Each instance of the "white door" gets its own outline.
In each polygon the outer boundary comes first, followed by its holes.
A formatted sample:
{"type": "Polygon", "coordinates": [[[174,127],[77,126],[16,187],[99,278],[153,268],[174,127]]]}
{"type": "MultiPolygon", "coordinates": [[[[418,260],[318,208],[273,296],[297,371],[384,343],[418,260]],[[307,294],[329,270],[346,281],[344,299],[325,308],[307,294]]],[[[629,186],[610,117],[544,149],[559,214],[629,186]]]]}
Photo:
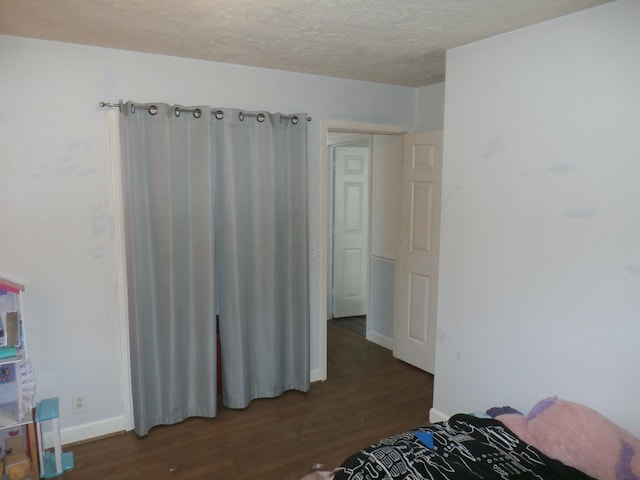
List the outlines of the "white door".
{"type": "Polygon", "coordinates": [[[394,357],[434,374],[435,367],[437,290],[442,164],[442,131],[405,134],[403,138],[403,153],[400,210],[400,236],[397,255],[394,338],[394,357]]]}
{"type": "Polygon", "coordinates": [[[368,211],[369,189],[368,171],[369,167],[369,148],[365,146],[335,146],[334,151],[334,242],[333,251],[334,255],[333,274],[333,318],[352,316],[367,315],[368,278],[368,211]]]}

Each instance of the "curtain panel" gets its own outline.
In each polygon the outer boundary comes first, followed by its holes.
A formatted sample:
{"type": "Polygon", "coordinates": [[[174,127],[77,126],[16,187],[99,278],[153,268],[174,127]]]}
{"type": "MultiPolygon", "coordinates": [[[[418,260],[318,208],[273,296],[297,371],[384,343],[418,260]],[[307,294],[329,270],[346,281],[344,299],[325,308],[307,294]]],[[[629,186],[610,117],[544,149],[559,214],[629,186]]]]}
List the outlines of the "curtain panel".
{"type": "Polygon", "coordinates": [[[306,142],[307,114],[292,116],[227,109],[127,103],[122,107],[120,119],[131,360],[135,432],[145,436],[154,425],[177,423],[191,416],[216,416],[216,317],[218,313],[222,352],[223,404],[231,408],[246,408],[253,399],[277,396],[290,389],[309,390],[309,328],[306,142]]]}

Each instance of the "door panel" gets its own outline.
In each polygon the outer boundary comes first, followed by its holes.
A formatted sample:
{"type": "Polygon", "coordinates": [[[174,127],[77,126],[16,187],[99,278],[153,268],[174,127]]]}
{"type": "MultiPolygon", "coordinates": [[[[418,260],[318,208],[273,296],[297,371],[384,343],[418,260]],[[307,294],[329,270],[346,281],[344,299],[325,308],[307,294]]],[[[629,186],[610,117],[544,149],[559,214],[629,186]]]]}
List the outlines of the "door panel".
{"type": "Polygon", "coordinates": [[[441,197],[442,156],[442,131],[406,134],[403,138],[402,190],[400,221],[400,239],[397,256],[394,343],[394,356],[432,374],[435,369],[436,322],[439,232],[441,197]]]}
{"type": "Polygon", "coordinates": [[[335,178],[334,215],[333,318],[352,316],[367,315],[368,284],[368,227],[369,180],[368,176],[369,164],[369,147],[338,146],[334,147],[334,172],[335,178]]]}
{"type": "Polygon", "coordinates": [[[428,341],[428,314],[429,308],[428,304],[429,300],[430,282],[430,277],[411,273],[410,276],[410,292],[409,305],[410,313],[408,317],[409,324],[408,329],[408,334],[409,338],[422,344],[426,345],[428,341]]]}

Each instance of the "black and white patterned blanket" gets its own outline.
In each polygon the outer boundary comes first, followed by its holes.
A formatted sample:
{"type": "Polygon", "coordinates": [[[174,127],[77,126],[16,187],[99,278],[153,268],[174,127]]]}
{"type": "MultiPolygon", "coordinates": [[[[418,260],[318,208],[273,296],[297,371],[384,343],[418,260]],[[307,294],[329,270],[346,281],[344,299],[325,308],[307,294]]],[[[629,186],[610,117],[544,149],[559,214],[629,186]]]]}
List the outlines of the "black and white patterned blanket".
{"type": "Polygon", "coordinates": [[[348,458],[338,469],[334,480],[455,480],[466,479],[529,480],[591,480],[591,477],[546,456],[531,446],[523,442],[500,422],[493,419],[460,414],[451,417],[449,421],[429,425],[391,437],[383,439],[348,458]]]}

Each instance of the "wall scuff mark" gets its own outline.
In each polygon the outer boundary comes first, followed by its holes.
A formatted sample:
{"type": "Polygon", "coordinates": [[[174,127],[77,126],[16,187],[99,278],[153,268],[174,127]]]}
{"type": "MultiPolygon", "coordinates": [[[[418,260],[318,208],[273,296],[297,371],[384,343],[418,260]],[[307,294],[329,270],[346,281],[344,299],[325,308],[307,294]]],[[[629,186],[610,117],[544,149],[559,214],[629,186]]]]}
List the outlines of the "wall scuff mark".
{"type": "Polygon", "coordinates": [[[548,168],[548,171],[552,173],[567,173],[576,170],[576,165],[567,163],[559,163],[554,165],[553,165],[548,168]]]}
{"type": "Polygon", "coordinates": [[[565,215],[570,218],[575,219],[584,219],[592,217],[597,213],[597,209],[593,208],[578,208],[565,211],[565,215]]]}
{"type": "Polygon", "coordinates": [[[628,264],[624,266],[624,268],[629,274],[640,276],[640,265],[628,264]]]}
{"type": "Polygon", "coordinates": [[[482,159],[485,160],[499,152],[505,148],[501,138],[500,137],[490,140],[485,149],[482,155],[482,159]]]}

